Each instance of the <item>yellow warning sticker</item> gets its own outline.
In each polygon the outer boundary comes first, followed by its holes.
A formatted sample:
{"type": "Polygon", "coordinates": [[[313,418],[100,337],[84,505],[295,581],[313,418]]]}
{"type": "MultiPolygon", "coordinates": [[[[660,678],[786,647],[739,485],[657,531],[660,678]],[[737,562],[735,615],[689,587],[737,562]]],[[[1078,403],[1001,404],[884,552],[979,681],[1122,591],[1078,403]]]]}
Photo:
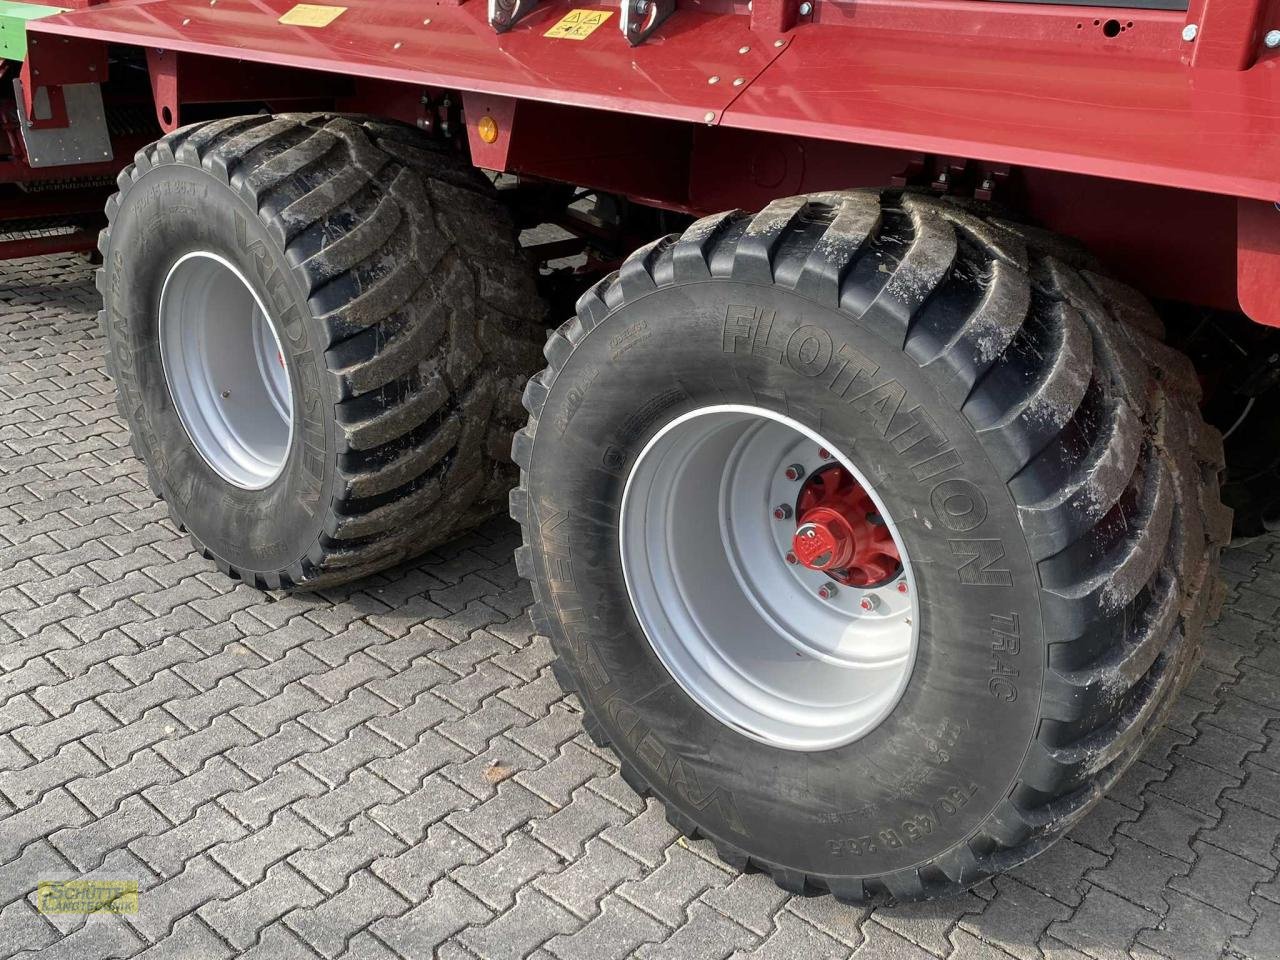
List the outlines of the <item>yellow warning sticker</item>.
{"type": "Polygon", "coordinates": [[[280,24],[318,28],[328,26],[349,8],[345,7],[326,5],[301,3],[296,5],[278,19],[280,24]]]}
{"type": "Polygon", "coordinates": [[[586,9],[573,9],[548,30],[544,37],[575,40],[583,40],[604,23],[611,16],[612,11],[586,9]]]}

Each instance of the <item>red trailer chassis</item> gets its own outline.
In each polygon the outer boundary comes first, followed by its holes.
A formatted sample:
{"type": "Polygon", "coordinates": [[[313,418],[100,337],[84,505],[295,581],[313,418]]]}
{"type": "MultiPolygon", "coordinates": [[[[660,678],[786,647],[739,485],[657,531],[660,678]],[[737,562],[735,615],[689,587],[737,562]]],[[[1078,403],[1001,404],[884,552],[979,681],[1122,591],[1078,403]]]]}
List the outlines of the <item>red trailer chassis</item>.
{"type": "MultiPolygon", "coordinates": [[[[157,124],[174,129],[196,104],[242,101],[362,109],[428,126],[447,122],[459,99],[472,157],[482,167],[608,191],[664,208],[693,213],[760,205],[776,197],[820,189],[908,183],[1006,201],[1048,226],[1079,237],[1150,295],[1228,309],[1240,308],[1259,323],[1280,327],[1280,93],[1280,50],[1267,46],[1267,30],[1280,27],[1280,0],[1192,0],[1187,10],[947,0],[691,0],[677,4],[641,43],[629,44],[617,5],[583,4],[600,24],[566,39],[552,30],[575,6],[544,0],[500,33],[480,0],[423,4],[409,0],[345,0],[309,19],[289,0],[79,0],[77,9],[29,24],[29,54],[20,72],[29,101],[43,85],[56,105],[61,85],[104,80],[110,46],[144,49],[157,124]]],[[[81,172],[99,172],[127,161],[118,144],[114,161],[81,172]]]]}

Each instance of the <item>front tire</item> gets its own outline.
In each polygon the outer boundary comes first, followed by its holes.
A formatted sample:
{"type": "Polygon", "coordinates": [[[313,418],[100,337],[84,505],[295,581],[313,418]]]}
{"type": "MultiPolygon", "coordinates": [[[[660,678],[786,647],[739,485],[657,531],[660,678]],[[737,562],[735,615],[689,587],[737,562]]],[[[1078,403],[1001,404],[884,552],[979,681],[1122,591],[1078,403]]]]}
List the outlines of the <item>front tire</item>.
{"type": "MultiPolygon", "coordinates": [[[[616,750],[629,783],[664,800],[670,821],[686,833],[708,837],[729,863],[761,867],[792,892],[828,891],[845,900],[930,898],[958,891],[1039,853],[1081,817],[1137,755],[1193,666],[1230,517],[1218,500],[1221,440],[1200,418],[1190,362],[1158,342],[1159,323],[1139,296],[1102,276],[1079,250],[1059,238],[989,220],[951,203],[908,194],[851,192],[779,200],[754,217],[736,212],[711,217],[639,251],[588,294],[545,349],[550,366],[525,389],[530,421],[513,445],[523,478],[511,501],[526,538],[516,562],[534,586],[537,622],[557,648],[557,677],[583,700],[589,732],[616,750]],[[760,594],[743,564],[787,563],[765,548],[718,567],[720,544],[741,540],[728,519],[741,477],[710,473],[682,495],[706,500],[700,513],[672,511],[646,553],[708,568],[709,580],[666,576],[669,611],[693,610],[689,595],[704,589],[712,601],[685,617],[655,618],[642,608],[627,563],[627,492],[656,442],[676,424],[725,408],[753,410],[831,444],[872,490],[912,571],[916,638],[905,683],[885,709],[825,740],[789,741],[747,712],[731,713],[669,651],[724,625],[690,660],[719,663],[756,706],[770,703],[748,680],[790,702],[789,717],[847,709],[790,680],[808,665],[801,647],[838,647],[822,635],[741,657],[758,639],[757,621],[784,619],[787,608],[760,594]],[[769,615],[716,618],[732,606],[769,615]]],[[[730,437],[717,461],[743,460],[730,437]]],[[[695,470],[691,455],[670,476],[695,470]]],[[[868,637],[850,616],[850,637],[868,637]]]]}
{"type": "Polygon", "coordinates": [[[324,114],[234,117],[182,128],[140,152],[119,177],[120,191],[108,204],[99,277],[109,364],[135,449],[176,522],[222,570],[259,588],[313,588],[354,579],[427,550],[494,514],[514,479],[508,439],[519,424],[518,390],[537,360],[543,310],[510,220],[484,177],[408,126],[324,114]]]}

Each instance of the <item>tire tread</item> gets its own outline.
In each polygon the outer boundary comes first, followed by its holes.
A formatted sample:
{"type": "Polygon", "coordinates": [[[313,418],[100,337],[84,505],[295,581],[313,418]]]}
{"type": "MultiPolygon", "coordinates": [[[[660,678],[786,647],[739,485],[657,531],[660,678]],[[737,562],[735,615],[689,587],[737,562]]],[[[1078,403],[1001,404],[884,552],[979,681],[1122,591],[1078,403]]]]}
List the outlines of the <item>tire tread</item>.
{"type": "MultiPolygon", "coordinates": [[[[525,533],[516,568],[533,585],[535,625],[553,639],[556,678],[567,692],[579,693],[568,646],[557,637],[535,569],[528,475],[542,403],[576,347],[609,313],[653,287],[723,276],[789,285],[799,293],[881,324],[887,333],[898,334],[945,394],[958,401],[1006,477],[1045,586],[1046,626],[1055,637],[1045,678],[1044,717],[1025,768],[1008,796],[970,836],[921,868],[875,877],[806,875],[760,859],[712,834],[668,803],[667,820],[689,837],[706,836],[728,865],[763,869],[783,888],[796,892],[826,891],[845,901],[917,900],[949,895],[1032,858],[1072,827],[1122,774],[1165,717],[1196,661],[1200,629],[1213,599],[1218,554],[1230,534],[1230,518],[1217,493],[1224,467],[1220,437],[1198,416],[1198,388],[1188,360],[1158,341],[1163,326],[1141,294],[1098,273],[1096,261],[1068,239],[992,218],[947,200],[907,193],[859,190],[777,200],[756,216],[735,211],[703,218],[679,236],[649,244],[580,298],[576,317],[551,336],[544,351],[549,365],[524,392],[530,422],[514,438],[512,456],[521,469],[521,484],[510,496],[511,513],[525,533]],[[963,288],[975,307],[938,330],[930,312],[963,288]],[[1047,347],[1037,379],[1023,390],[1009,389],[1011,374],[1025,379],[1028,347],[1047,347]],[[780,269],[780,251],[809,245],[791,275],[780,269]]],[[[643,796],[659,793],[623,758],[622,774],[643,796]]],[[[586,729],[601,747],[609,744],[585,697],[586,729]]]]}
{"type": "MultiPolygon", "coordinates": [[[[492,186],[462,158],[454,157],[410,127],[345,115],[314,113],[226,118],[183,127],[141,151],[119,178],[120,192],[107,202],[111,218],[142,174],[160,164],[181,163],[207,170],[240,195],[283,247],[328,339],[327,362],[339,436],[337,494],[328,507],[325,530],[309,552],[286,570],[263,573],[238,568],[197,541],[197,548],[227,573],[260,587],[288,589],[327,586],[374,572],[426,550],[499,512],[515,474],[504,444],[491,436],[512,434],[518,425],[495,401],[495,383],[520,381],[535,368],[545,313],[511,221],[492,197],[492,186]],[[520,317],[506,312],[498,323],[481,294],[482,281],[503,288],[508,302],[525,305],[520,317]],[[446,216],[450,204],[473,210],[478,197],[487,202],[484,218],[446,216]]],[[[110,225],[99,241],[105,264],[111,244],[110,225]]]]}

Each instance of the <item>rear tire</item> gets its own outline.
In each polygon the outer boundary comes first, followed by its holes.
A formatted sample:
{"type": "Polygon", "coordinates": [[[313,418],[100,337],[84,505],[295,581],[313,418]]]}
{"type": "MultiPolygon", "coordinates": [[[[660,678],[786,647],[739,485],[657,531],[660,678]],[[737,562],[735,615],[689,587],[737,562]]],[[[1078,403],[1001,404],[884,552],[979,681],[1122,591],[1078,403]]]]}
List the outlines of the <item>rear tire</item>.
{"type": "Polygon", "coordinates": [[[514,480],[508,440],[523,417],[515,398],[538,357],[544,311],[509,218],[485,177],[408,126],[322,114],[230,118],[188,126],[144,149],[121,175],[100,243],[104,263],[98,275],[111,370],[134,447],[176,522],[222,570],[260,588],[313,588],[357,578],[424,551],[496,513],[514,480]],[[244,364],[277,352],[287,383],[273,392],[235,369],[236,341],[226,331],[251,292],[270,331],[243,337],[244,364]],[[272,426],[266,397],[282,390],[286,427],[272,426]],[[276,431],[258,450],[234,439],[276,431]],[[239,293],[213,296],[214,273],[239,293]],[[162,316],[161,301],[178,303],[162,316]]]}
{"type": "MultiPolygon", "coordinates": [[[[577,312],[545,345],[549,365],[524,392],[530,421],[512,448],[523,473],[511,507],[525,534],[516,565],[533,584],[536,622],[557,651],[556,676],[583,701],[587,730],[618,753],[627,782],[664,800],[669,821],[689,836],[706,836],[730,865],[759,867],[793,893],[828,891],[847,901],[927,899],[956,892],[1038,854],[1082,817],[1139,753],[1195,665],[1202,624],[1215,599],[1218,552],[1229,536],[1230,516],[1219,500],[1222,442],[1198,415],[1198,386],[1188,360],[1160,343],[1161,324],[1141,296],[1105,277],[1071,242],[920,195],[855,191],[779,200],[755,216],[731,211],[641,249],[579,301],[577,312]],[[914,570],[919,638],[909,679],[888,715],[828,750],[779,745],[748,719],[732,727],[699,686],[663,664],[674,636],[651,637],[653,619],[629,598],[623,495],[645,451],[673,425],[726,404],[761,410],[838,444],[878,493],[914,570]]],[[[737,578],[744,609],[767,602],[750,596],[739,563],[706,584],[722,609],[737,578]]],[[[648,552],[679,558],[690,524],[668,523],[669,539],[648,552]]],[[[783,647],[764,682],[802,659],[783,647]]],[[[723,648],[739,650],[748,638],[738,632],[723,648]]],[[[715,523],[690,531],[705,543],[715,523]]]]}

